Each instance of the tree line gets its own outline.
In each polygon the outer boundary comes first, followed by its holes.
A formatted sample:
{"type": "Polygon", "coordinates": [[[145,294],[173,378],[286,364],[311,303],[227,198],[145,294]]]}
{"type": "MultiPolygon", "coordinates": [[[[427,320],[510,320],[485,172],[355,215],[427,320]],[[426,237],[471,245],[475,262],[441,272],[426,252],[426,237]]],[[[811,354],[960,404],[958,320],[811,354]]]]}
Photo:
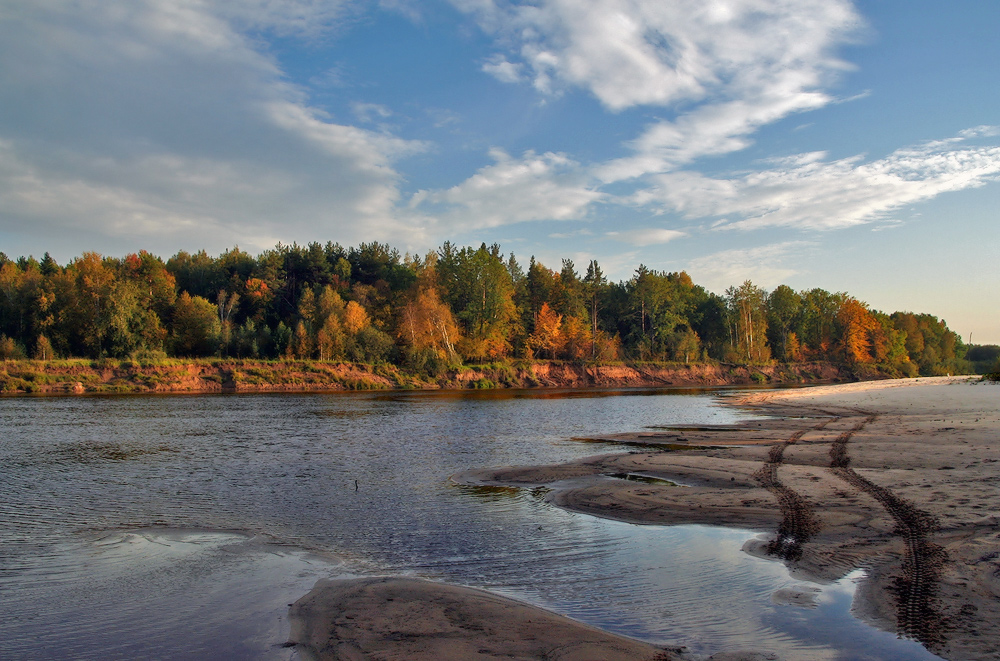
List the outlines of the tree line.
{"type": "Polygon", "coordinates": [[[906,312],[882,313],[846,293],[814,289],[797,291],[783,284],[769,292],[747,281],[718,295],[698,285],[684,272],[662,272],[640,265],[628,281],[610,282],[595,259],[581,271],[566,258],[557,271],[531,258],[526,265],[496,246],[460,247],[449,242],[421,257],[375,242],[352,247],[315,243],[280,245],[254,256],[235,247],[217,256],[181,251],[166,260],[145,251],[119,258],[87,252],[62,266],[49,256],[12,259],[0,252],[0,358],[111,357],[115,358],[200,357],[342,360],[371,363],[391,362],[432,375],[468,362],[493,362],[516,357],[602,362],[626,360],[693,363],[710,361],[747,364],[816,360],[875,366],[886,373],[907,376],[968,372],[963,341],[934,315],[906,312]]]}

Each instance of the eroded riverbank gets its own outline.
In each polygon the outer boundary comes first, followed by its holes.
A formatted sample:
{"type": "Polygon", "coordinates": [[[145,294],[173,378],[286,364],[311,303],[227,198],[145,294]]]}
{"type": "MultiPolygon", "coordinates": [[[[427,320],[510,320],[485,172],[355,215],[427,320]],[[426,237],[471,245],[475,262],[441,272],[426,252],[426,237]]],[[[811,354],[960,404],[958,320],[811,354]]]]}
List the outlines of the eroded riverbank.
{"type": "Polygon", "coordinates": [[[190,361],[171,359],[151,364],[109,359],[96,361],[82,360],[32,361],[12,360],[0,362],[0,393],[40,393],[54,395],[97,393],[184,393],[297,392],[412,389],[431,390],[569,388],[578,389],[689,386],[715,387],[733,385],[785,384],[852,381],[863,378],[885,378],[878,373],[860,372],[846,366],[821,362],[759,366],[754,367],[717,364],[686,364],[622,363],[599,365],[533,360],[456,368],[436,376],[409,371],[391,364],[374,365],[325,361],[288,360],[284,361],[209,359],[190,361]]]}

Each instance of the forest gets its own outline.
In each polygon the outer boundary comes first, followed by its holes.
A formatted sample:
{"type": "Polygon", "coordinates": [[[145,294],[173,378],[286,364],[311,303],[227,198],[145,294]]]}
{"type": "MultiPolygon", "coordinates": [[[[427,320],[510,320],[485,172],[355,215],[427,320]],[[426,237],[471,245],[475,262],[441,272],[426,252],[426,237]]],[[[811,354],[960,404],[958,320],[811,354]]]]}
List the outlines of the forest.
{"type": "Polygon", "coordinates": [[[254,256],[235,247],[217,256],[181,251],[166,260],[145,251],[119,258],[87,252],[62,266],[49,256],[11,259],[0,252],[0,359],[117,358],[152,361],[169,357],[208,357],[389,363],[430,376],[461,365],[520,359],[542,359],[597,363],[632,361],[685,363],[712,362],[750,365],[780,362],[823,361],[870,366],[887,375],[907,376],[967,373],[974,369],[961,338],[932,314],[877,311],[847,293],[813,289],[798,291],[782,284],[769,292],[747,281],[717,295],[694,283],[686,272],[660,272],[639,264],[630,280],[610,283],[595,260],[580,269],[567,258],[555,270],[531,258],[526,265],[497,246],[459,247],[449,242],[421,257],[375,242],[352,247],[316,243],[280,245],[254,256]]]}

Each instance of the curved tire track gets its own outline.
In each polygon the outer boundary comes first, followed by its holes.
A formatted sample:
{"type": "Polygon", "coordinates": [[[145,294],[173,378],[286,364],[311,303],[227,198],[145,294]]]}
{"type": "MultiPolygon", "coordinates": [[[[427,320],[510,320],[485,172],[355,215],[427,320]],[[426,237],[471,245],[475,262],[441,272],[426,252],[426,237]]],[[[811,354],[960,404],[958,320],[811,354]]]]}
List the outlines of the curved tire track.
{"type": "MultiPolygon", "coordinates": [[[[777,470],[783,461],[784,450],[799,441],[808,430],[804,429],[795,432],[787,441],[775,445],[770,448],[768,460],[752,477],[776,497],[782,512],[782,520],[774,538],[765,547],[766,553],[788,561],[794,561],[801,558],[804,544],[820,530],[819,519],[815,516],[812,505],[798,493],[785,485],[778,479],[777,470]]],[[[826,420],[811,429],[818,430],[824,428],[832,420],[826,420]]]]}
{"type": "Polygon", "coordinates": [[[906,549],[902,567],[902,574],[893,580],[897,611],[897,626],[900,633],[913,638],[929,647],[939,646],[945,641],[946,621],[937,608],[936,596],[942,568],[948,556],[943,548],[929,541],[928,537],[940,527],[934,516],[915,507],[886,488],[873,483],[851,469],[847,446],[854,434],[876,419],[876,415],[866,414],[866,418],[841,435],[833,442],[830,452],[831,463],[830,470],[839,478],[878,501],[893,519],[895,523],[894,533],[904,540],[906,549]]]}

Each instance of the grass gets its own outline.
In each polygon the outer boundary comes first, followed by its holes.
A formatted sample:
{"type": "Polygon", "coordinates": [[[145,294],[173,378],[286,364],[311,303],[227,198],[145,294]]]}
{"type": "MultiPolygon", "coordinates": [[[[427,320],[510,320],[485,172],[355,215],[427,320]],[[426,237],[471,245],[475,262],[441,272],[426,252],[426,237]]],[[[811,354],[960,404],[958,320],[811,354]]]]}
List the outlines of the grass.
{"type": "Polygon", "coordinates": [[[160,356],[142,356],[129,359],[65,359],[42,361],[24,359],[0,361],[0,392],[71,392],[77,383],[84,384],[88,392],[198,391],[203,388],[217,389],[204,382],[222,385],[231,382],[248,390],[287,389],[307,389],[383,390],[388,388],[417,389],[442,387],[479,389],[539,387],[544,385],[534,373],[535,366],[552,365],[580,370],[597,366],[669,369],[686,372],[693,367],[711,365],[719,367],[721,374],[761,383],[772,381],[795,382],[815,380],[820,375],[807,364],[789,365],[778,363],[768,367],[710,363],[689,364],[642,361],[571,362],[522,359],[497,360],[477,365],[456,366],[440,374],[429,374],[418,369],[411,370],[384,362],[373,365],[340,361],[278,359],[200,358],[190,360],[160,356]],[[198,381],[206,384],[199,389],[198,381]]]}

